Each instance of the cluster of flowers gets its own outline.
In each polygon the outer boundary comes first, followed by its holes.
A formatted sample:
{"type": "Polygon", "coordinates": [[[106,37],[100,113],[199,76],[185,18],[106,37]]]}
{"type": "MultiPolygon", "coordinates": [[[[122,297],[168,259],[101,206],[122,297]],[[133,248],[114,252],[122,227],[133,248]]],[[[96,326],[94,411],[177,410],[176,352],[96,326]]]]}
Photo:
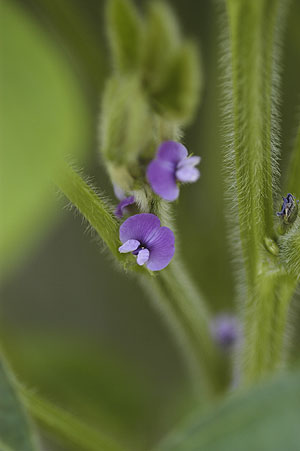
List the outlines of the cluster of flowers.
{"type": "MultiPolygon", "coordinates": [[[[159,218],[155,215],[150,213],[141,213],[127,218],[120,227],[119,234],[120,240],[123,244],[119,248],[119,252],[124,253],[130,252],[137,257],[137,265],[146,265],[151,271],[159,271],[166,267],[170,262],[173,257],[175,250],[174,244],[175,240],[173,232],[167,227],[161,227],[159,218]]],[[[200,157],[196,156],[188,156],[188,150],[180,143],[172,141],[165,141],[159,147],[155,159],[151,161],[147,169],[147,179],[153,191],[163,199],[167,201],[173,201],[177,199],[179,195],[179,183],[189,183],[197,181],[200,176],[199,170],[195,167],[200,161],[200,157]]],[[[121,218],[126,213],[126,209],[135,202],[134,196],[126,197],[124,193],[117,187],[115,187],[115,193],[120,201],[115,213],[117,217],[121,218]]]]}

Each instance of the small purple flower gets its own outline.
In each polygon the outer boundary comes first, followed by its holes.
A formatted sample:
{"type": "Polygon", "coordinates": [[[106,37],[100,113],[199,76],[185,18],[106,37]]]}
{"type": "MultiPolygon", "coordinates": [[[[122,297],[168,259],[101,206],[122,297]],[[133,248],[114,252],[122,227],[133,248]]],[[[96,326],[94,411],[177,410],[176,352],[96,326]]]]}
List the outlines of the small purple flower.
{"type": "Polygon", "coordinates": [[[174,243],[175,239],[173,232],[168,227],[161,227],[159,218],[153,214],[146,213],[142,213],[130,217],[120,226],[119,233],[120,241],[124,244],[119,247],[119,252],[124,253],[130,252],[137,256],[137,263],[141,266],[145,264],[151,271],[158,271],[164,268],[170,263],[175,251],[174,243]]]}
{"type": "Polygon", "coordinates": [[[223,313],[215,317],[212,323],[211,330],[214,338],[216,342],[220,345],[222,349],[227,350],[231,349],[236,343],[239,337],[239,328],[237,320],[233,315],[223,313]]]}
{"type": "Polygon", "coordinates": [[[197,181],[200,176],[200,172],[195,166],[200,163],[201,158],[198,156],[194,156],[188,157],[188,152],[185,146],[180,143],[172,141],[165,141],[159,146],[156,157],[149,165],[147,169],[147,178],[154,192],[164,199],[170,201],[176,200],[179,194],[179,189],[177,182],[191,183],[197,181]]]}
{"type": "Polygon", "coordinates": [[[115,214],[118,218],[122,218],[127,212],[126,208],[131,205],[135,203],[135,199],[134,196],[128,196],[127,198],[124,192],[121,188],[114,184],[114,192],[116,196],[120,201],[115,210],[115,214]]]}
{"type": "Polygon", "coordinates": [[[278,217],[282,217],[284,222],[287,224],[294,222],[297,217],[298,213],[298,206],[299,200],[295,200],[297,199],[290,193],[288,193],[286,199],[284,196],[283,198],[283,202],[281,211],[276,213],[278,217]]]}

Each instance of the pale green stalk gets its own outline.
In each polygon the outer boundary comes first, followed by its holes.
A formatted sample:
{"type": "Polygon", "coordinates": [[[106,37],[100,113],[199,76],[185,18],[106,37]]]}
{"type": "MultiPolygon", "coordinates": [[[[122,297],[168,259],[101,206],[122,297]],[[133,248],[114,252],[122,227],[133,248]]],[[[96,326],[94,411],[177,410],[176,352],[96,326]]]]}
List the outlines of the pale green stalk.
{"type": "Polygon", "coordinates": [[[59,437],[61,441],[73,444],[78,450],[89,451],[125,451],[125,447],[118,444],[112,439],[107,437],[98,430],[93,428],[79,420],[74,416],[34,393],[20,386],[20,390],[24,403],[31,414],[42,426],[50,431],[55,437],[59,437]]]}
{"type": "MultiPolygon", "coordinates": [[[[234,174],[229,181],[232,192],[231,196],[233,223],[238,219],[238,226],[240,257],[245,270],[241,277],[242,281],[240,293],[244,298],[244,342],[240,357],[242,383],[251,384],[279,366],[282,354],[287,311],[294,287],[290,279],[283,277],[276,254],[276,235],[274,229],[274,212],[273,199],[278,191],[277,136],[276,91],[278,87],[277,48],[277,30],[281,28],[280,20],[287,2],[276,0],[226,0],[229,30],[229,60],[230,68],[227,83],[231,91],[224,94],[232,97],[232,108],[233,126],[230,132],[232,136],[229,150],[226,156],[226,163],[234,174]]],[[[232,228],[231,233],[235,234],[236,230],[232,228]]]]}

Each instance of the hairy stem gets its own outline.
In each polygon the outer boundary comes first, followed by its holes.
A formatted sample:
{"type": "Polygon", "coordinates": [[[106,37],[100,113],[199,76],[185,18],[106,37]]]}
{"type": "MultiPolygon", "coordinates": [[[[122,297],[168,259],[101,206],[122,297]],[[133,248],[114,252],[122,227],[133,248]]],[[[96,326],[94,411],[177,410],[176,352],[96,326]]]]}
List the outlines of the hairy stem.
{"type": "Polygon", "coordinates": [[[103,198],[100,197],[82,178],[71,166],[65,164],[63,170],[56,176],[55,183],[62,192],[87,220],[99,235],[114,255],[119,259],[123,256],[117,251],[120,244],[118,236],[118,223],[111,210],[103,198]]]}
{"type": "Polygon", "coordinates": [[[300,123],[299,125],[291,157],[290,162],[287,173],[286,190],[289,192],[293,193],[296,197],[300,198],[300,123]]]}
{"type": "Polygon", "coordinates": [[[225,374],[220,374],[220,366],[221,362],[219,352],[213,340],[210,329],[211,321],[211,315],[207,308],[206,303],[202,296],[196,288],[186,271],[184,267],[177,258],[177,261],[172,262],[168,268],[159,275],[159,276],[167,286],[169,295],[174,302],[174,306],[185,327],[188,338],[195,350],[197,361],[200,368],[202,381],[205,381],[206,387],[210,389],[211,394],[221,391],[226,383],[222,377],[225,374]]]}
{"type": "Polygon", "coordinates": [[[276,42],[285,3],[278,0],[226,0],[229,28],[230,77],[228,81],[232,91],[232,112],[233,121],[231,146],[227,156],[227,163],[231,164],[234,177],[232,200],[238,217],[241,257],[244,267],[242,294],[245,298],[244,313],[244,346],[241,354],[242,376],[242,383],[252,383],[277,367],[281,359],[287,307],[292,294],[292,287],[288,281],[286,289],[282,288],[282,275],[277,257],[269,255],[264,247],[264,243],[275,240],[273,196],[277,192],[278,186],[276,103],[276,91],[278,87],[277,56],[276,42]]]}

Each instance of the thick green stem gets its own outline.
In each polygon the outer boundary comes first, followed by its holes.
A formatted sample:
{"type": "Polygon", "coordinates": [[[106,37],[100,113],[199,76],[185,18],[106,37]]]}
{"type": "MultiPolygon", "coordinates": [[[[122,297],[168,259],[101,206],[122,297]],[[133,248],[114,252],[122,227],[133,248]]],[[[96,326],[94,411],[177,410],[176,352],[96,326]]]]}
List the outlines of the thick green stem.
{"type": "Polygon", "coordinates": [[[244,264],[245,271],[243,275],[242,294],[246,299],[244,307],[244,344],[241,352],[242,376],[242,383],[252,383],[279,366],[282,350],[287,308],[292,292],[291,283],[283,281],[278,257],[268,254],[265,248],[266,244],[276,238],[273,221],[273,195],[277,192],[278,176],[276,140],[277,127],[276,120],[276,104],[273,100],[276,94],[278,73],[276,68],[277,58],[277,30],[281,28],[280,20],[286,2],[277,0],[226,0],[229,28],[230,64],[231,68],[230,79],[232,94],[233,138],[226,162],[231,163],[234,174],[233,202],[236,207],[239,227],[241,258],[244,264]],[[286,289],[281,288],[286,283],[286,289]]]}
{"type": "Polygon", "coordinates": [[[300,123],[298,129],[298,130],[291,156],[290,162],[287,173],[286,181],[285,186],[286,184],[286,191],[293,193],[296,197],[300,198],[300,123]]]}
{"type": "Polygon", "coordinates": [[[239,221],[241,246],[248,284],[255,284],[260,258],[260,247],[265,237],[273,237],[273,206],[272,183],[276,169],[274,165],[277,156],[272,154],[271,133],[272,114],[271,109],[272,79],[275,27],[278,14],[278,0],[262,0],[258,2],[250,0],[227,0],[230,39],[232,99],[233,118],[234,122],[233,131],[233,145],[236,198],[239,221]]]}
{"type": "Polygon", "coordinates": [[[295,282],[281,270],[269,268],[271,267],[267,264],[263,266],[256,285],[256,291],[250,294],[252,296],[245,310],[245,322],[243,356],[243,364],[242,383],[249,384],[263,377],[268,373],[273,371],[283,366],[283,353],[288,310],[291,299],[295,289],[295,282]]]}

